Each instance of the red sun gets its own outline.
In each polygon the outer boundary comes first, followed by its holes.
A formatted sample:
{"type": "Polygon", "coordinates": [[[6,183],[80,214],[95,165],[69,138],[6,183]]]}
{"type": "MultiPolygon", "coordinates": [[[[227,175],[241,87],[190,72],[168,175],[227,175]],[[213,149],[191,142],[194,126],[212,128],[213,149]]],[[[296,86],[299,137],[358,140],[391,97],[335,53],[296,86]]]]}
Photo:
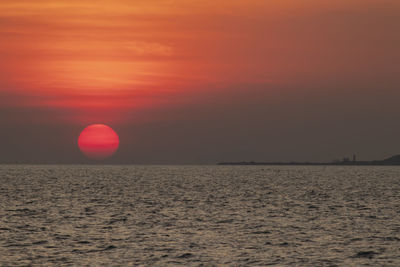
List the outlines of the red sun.
{"type": "Polygon", "coordinates": [[[78,139],[78,144],[81,151],[88,157],[92,159],[101,160],[107,158],[111,156],[115,153],[119,146],[119,138],[116,132],[110,127],[106,125],[102,124],[94,124],[85,128],[81,133],[78,139]]]}

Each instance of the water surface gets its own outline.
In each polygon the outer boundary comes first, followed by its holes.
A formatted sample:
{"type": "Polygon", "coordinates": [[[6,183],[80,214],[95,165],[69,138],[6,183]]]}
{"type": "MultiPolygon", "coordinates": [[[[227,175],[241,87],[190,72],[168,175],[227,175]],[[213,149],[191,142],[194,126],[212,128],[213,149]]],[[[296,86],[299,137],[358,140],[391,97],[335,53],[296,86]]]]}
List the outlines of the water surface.
{"type": "Polygon", "coordinates": [[[400,167],[310,166],[88,166],[46,166],[0,165],[0,266],[52,265],[59,266],[224,266],[265,266],[269,265],[288,266],[400,266],[400,167]]]}

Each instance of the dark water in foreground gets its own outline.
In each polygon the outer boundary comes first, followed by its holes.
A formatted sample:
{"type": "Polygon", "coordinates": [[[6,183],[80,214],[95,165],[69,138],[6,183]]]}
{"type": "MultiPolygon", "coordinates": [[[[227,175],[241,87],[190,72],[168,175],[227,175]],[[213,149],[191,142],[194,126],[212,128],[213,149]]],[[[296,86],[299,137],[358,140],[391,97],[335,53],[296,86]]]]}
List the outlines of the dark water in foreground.
{"type": "Polygon", "coordinates": [[[54,265],[59,266],[170,266],[178,265],[191,266],[264,266],[268,265],[289,266],[400,266],[400,167],[330,167],[213,166],[174,167],[158,166],[0,166],[0,266],[54,265]]]}

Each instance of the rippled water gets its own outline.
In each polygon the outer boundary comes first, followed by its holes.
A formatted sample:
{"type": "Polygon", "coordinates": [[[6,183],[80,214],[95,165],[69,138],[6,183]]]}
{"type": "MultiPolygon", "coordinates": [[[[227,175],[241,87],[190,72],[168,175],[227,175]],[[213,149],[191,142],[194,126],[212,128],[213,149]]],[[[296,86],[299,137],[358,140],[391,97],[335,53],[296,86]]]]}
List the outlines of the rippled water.
{"type": "Polygon", "coordinates": [[[269,265],[292,266],[400,266],[400,167],[359,167],[241,166],[18,166],[0,165],[0,266],[50,265],[63,266],[166,266],[170,265],[201,266],[264,266],[269,265]]]}

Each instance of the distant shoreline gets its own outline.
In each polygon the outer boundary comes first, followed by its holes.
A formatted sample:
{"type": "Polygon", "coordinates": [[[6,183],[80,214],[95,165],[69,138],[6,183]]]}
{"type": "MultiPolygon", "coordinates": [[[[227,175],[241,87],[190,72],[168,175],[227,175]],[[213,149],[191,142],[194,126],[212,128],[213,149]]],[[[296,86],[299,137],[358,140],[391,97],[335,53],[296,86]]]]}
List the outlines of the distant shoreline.
{"type": "Polygon", "coordinates": [[[268,165],[272,166],[273,165],[288,166],[292,165],[299,166],[395,166],[400,165],[400,155],[397,155],[383,160],[365,161],[352,161],[348,160],[333,162],[256,162],[252,161],[232,162],[222,162],[216,164],[218,165],[268,165]]]}

